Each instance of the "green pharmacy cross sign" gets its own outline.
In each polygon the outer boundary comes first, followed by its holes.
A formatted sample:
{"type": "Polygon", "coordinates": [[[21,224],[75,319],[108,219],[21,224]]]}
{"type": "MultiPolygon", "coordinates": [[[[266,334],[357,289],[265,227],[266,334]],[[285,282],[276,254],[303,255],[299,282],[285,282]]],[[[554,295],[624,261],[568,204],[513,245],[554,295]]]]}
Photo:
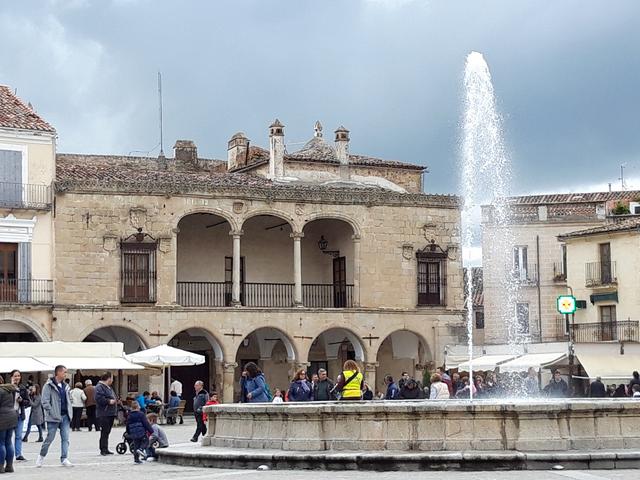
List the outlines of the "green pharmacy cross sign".
{"type": "Polygon", "coordinates": [[[576,298],[571,295],[563,295],[557,297],[557,311],[561,314],[567,315],[575,313],[576,309],[576,298]]]}

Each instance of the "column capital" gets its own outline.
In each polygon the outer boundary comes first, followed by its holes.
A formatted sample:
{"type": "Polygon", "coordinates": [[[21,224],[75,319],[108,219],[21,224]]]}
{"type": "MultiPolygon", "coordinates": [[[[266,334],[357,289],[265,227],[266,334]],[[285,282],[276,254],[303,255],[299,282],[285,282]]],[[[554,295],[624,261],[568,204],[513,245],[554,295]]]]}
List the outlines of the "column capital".
{"type": "Polygon", "coordinates": [[[304,233],[302,232],[291,232],[289,236],[294,239],[294,240],[303,238],[304,237],[304,233]]]}
{"type": "Polygon", "coordinates": [[[230,232],[229,230],[229,235],[235,238],[236,237],[241,237],[244,233],[244,231],[242,230],[231,230],[230,232]]]}
{"type": "Polygon", "coordinates": [[[351,237],[354,242],[359,242],[361,240],[361,236],[358,234],[353,234],[352,237],[351,237]]]}
{"type": "Polygon", "coordinates": [[[365,371],[369,371],[374,370],[379,366],[379,362],[366,362],[365,361],[364,366],[365,371]]]}
{"type": "Polygon", "coordinates": [[[236,362],[223,362],[223,369],[228,372],[229,371],[234,372],[236,367],[238,367],[238,363],[236,362]]]}

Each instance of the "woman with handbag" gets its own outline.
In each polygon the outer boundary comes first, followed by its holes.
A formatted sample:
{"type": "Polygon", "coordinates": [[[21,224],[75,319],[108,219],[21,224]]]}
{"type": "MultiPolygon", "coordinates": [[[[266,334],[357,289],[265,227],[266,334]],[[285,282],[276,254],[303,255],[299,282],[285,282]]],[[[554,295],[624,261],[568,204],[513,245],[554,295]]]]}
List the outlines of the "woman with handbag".
{"type": "Polygon", "coordinates": [[[340,400],[348,401],[361,400],[364,380],[358,364],[353,360],[348,360],[344,363],[342,372],[338,377],[335,391],[340,392],[340,400]]]}

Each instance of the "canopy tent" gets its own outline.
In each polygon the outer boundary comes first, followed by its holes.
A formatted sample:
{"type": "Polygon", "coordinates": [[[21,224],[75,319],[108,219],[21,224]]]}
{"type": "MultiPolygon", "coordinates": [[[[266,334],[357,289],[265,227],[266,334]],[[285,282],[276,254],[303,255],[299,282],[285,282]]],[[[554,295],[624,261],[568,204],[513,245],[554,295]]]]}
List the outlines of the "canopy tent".
{"type": "Polygon", "coordinates": [[[458,370],[463,371],[469,371],[471,367],[475,371],[479,371],[494,370],[498,366],[516,357],[516,355],[510,354],[498,354],[496,355],[483,355],[477,358],[473,358],[471,362],[467,361],[463,362],[458,365],[458,370]]]}
{"type": "MultiPolygon", "coordinates": [[[[460,364],[469,360],[469,350],[467,345],[453,345],[445,347],[445,365],[446,369],[452,369],[459,368],[460,364]]],[[[473,346],[473,358],[481,357],[483,354],[482,346],[473,346]]]]}
{"type": "Polygon", "coordinates": [[[0,351],[0,371],[8,371],[15,369],[34,372],[39,371],[53,371],[56,365],[63,365],[69,369],[76,370],[142,370],[144,366],[131,362],[125,358],[123,343],[118,342],[3,342],[0,351]]]}
{"type": "Polygon", "coordinates": [[[541,367],[545,367],[567,358],[567,353],[558,352],[556,353],[534,353],[526,354],[500,364],[500,372],[525,372],[532,367],[539,371],[541,367]]]}
{"type": "Polygon", "coordinates": [[[127,358],[132,361],[153,367],[162,368],[164,374],[164,369],[168,367],[168,382],[171,378],[171,366],[190,366],[203,364],[205,361],[205,356],[176,348],[164,344],[155,347],[128,355],[127,358]]]}
{"type": "Polygon", "coordinates": [[[574,346],[575,355],[590,379],[599,378],[611,380],[615,379],[622,380],[627,380],[631,378],[633,370],[639,370],[640,360],[640,344],[624,344],[624,346],[618,343],[592,343],[584,344],[576,343],[574,346]]]}

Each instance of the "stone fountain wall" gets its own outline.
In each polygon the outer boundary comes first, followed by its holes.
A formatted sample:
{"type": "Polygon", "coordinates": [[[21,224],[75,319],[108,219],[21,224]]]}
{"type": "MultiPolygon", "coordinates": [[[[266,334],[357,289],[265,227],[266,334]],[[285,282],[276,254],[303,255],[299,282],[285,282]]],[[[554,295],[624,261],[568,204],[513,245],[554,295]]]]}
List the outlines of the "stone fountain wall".
{"type": "Polygon", "coordinates": [[[597,401],[582,400],[514,402],[480,401],[472,403],[460,401],[375,402],[276,404],[230,404],[205,407],[209,419],[208,434],[203,440],[204,446],[262,449],[278,449],[290,451],[456,451],[475,450],[496,451],[548,451],[622,449],[640,449],[640,401],[618,399],[597,401]]]}

